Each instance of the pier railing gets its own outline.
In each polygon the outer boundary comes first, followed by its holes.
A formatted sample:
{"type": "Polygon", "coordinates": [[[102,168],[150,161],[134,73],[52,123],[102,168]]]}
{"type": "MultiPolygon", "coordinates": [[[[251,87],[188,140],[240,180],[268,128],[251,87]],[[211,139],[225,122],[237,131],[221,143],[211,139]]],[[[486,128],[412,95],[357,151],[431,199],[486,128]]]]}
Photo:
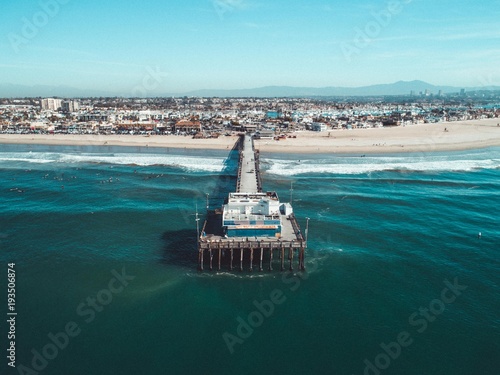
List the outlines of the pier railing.
{"type": "MultiPolygon", "coordinates": [[[[255,150],[254,153],[255,167],[255,171],[256,175],[258,192],[262,192],[262,183],[260,169],[260,154],[258,150],[255,150]]],[[[253,146],[253,141],[252,144],[253,146]]]]}
{"type": "Polygon", "coordinates": [[[301,231],[294,214],[290,214],[289,219],[292,225],[292,227],[296,236],[300,241],[304,241],[305,244],[305,241],[301,231]]]}

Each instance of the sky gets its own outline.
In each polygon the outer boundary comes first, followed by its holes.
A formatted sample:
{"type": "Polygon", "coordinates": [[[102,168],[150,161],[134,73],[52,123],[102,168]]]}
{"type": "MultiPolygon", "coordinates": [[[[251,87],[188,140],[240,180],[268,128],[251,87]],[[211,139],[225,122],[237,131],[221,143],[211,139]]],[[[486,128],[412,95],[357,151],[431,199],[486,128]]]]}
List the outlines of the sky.
{"type": "Polygon", "coordinates": [[[0,84],[68,86],[81,89],[107,91],[123,95],[139,94],[181,93],[199,89],[237,89],[267,86],[297,86],[316,87],[337,86],[354,87],[405,80],[422,80],[435,85],[448,85],[460,87],[477,87],[500,84],[500,0],[390,0],[386,1],[344,0],[178,0],[25,0],[3,2],[0,17],[0,84]]]}

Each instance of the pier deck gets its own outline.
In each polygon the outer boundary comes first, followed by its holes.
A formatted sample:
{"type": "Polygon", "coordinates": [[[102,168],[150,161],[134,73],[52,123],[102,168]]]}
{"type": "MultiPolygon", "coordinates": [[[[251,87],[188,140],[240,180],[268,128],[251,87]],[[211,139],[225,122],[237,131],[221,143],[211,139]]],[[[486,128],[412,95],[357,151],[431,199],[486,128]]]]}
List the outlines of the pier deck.
{"type": "Polygon", "coordinates": [[[258,184],[258,168],[255,156],[255,152],[253,148],[253,139],[249,136],[245,136],[243,143],[243,148],[240,155],[240,159],[238,172],[238,176],[237,193],[256,193],[260,192],[258,184]]]}
{"type": "Polygon", "coordinates": [[[251,136],[246,135],[242,141],[242,147],[240,152],[236,193],[229,193],[228,204],[224,205],[222,209],[208,212],[201,234],[198,240],[199,260],[199,269],[203,271],[205,263],[204,255],[208,252],[209,266],[210,271],[214,268],[214,255],[216,255],[217,269],[221,269],[223,263],[228,265],[229,270],[233,269],[234,255],[239,261],[239,268],[242,272],[244,259],[249,262],[249,271],[258,263],[260,272],[263,270],[263,262],[268,263],[269,270],[273,270],[273,259],[279,259],[281,270],[285,270],[285,257],[289,262],[289,269],[293,271],[293,263],[294,253],[297,252],[298,270],[305,270],[304,258],[307,245],[294,215],[290,204],[280,204],[277,194],[273,192],[262,193],[261,181],[259,165],[259,152],[254,149],[253,140],[251,136]],[[260,212],[268,210],[267,215],[260,212]],[[276,230],[271,236],[269,231],[276,230]],[[255,261],[253,252],[257,252],[255,261]],[[232,224],[224,226],[224,222],[232,224]]]}

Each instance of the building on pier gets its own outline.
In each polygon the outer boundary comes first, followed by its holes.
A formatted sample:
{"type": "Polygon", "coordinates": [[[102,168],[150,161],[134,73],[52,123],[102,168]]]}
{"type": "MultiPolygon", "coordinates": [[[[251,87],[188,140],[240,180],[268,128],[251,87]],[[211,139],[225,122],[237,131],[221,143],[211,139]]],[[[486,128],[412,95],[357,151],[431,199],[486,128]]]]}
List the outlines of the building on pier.
{"type": "Polygon", "coordinates": [[[227,204],[223,206],[222,224],[224,233],[229,237],[279,237],[281,234],[281,208],[277,193],[256,193],[252,194],[240,193],[230,193],[227,204]]]}

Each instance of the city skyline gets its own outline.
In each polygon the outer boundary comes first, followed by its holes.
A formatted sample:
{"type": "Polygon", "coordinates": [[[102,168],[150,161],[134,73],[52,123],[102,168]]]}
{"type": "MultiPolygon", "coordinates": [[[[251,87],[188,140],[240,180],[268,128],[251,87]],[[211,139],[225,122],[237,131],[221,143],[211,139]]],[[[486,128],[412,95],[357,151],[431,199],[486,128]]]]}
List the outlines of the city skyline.
{"type": "Polygon", "coordinates": [[[134,2],[125,4],[113,0],[102,3],[92,0],[82,3],[69,0],[29,1],[5,4],[0,27],[0,68],[0,84],[66,86],[87,90],[115,92],[122,95],[152,96],[164,93],[178,93],[207,89],[245,89],[270,86],[323,87],[334,86],[355,87],[400,81],[423,80],[434,84],[462,87],[500,86],[498,70],[500,55],[497,21],[500,11],[497,0],[481,2],[458,1],[401,0],[353,3],[345,1],[333,3],[327,1],[291,2],[280,1],[262,2],[251,0],[214,0],[167,3],[156,0],[145,3],[134,2]]]}

